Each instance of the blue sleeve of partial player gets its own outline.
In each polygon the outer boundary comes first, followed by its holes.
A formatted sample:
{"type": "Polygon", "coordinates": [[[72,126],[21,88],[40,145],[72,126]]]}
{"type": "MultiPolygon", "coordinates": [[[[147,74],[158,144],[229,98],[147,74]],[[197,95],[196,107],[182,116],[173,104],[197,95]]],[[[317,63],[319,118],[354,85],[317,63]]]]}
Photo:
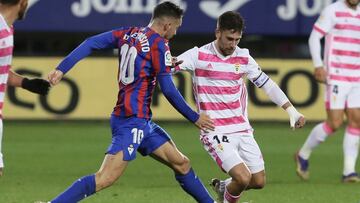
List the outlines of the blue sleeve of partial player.
{"type": "Polygon", "coordinates": [[[65,74],[66,73],[79,61],[92,53],[93,50],[99,50],[104,49],[115,48],[116,46],[116,37],[115,39],[111,31],[97,35],[93,36],[87,39],[76,48],[68,55],[67,55],[65,59],[63,59],[56,69],[59,70],[65,74]]]}
{"type": "Polygon", "coordinates": [[[160,87],[164,95],[174,108],[186,118],[192,122],[195,123],[199,118],[199,114],[192,110],[186,102],[182,96],[176,88],[173,82],[172,78],[170,74],[164,75],[166,74],[161,74],[163,75],[158,75],[157,79],[158,79],[160,87]]]}

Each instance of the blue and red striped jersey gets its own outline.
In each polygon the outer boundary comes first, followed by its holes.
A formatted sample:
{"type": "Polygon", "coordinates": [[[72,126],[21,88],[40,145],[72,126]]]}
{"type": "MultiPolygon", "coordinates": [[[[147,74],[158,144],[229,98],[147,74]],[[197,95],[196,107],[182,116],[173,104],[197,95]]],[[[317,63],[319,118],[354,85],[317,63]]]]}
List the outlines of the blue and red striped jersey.
{"type": "Polygon", "coordinates": [[[168,45],[168,41],[148,27],[125,27],[96,35],[87,39],[75,49],[58,65],[57,69],[66,74],[78,61],[91,54],[93,50],[112,49],[119,49],[119,65],[117,79],[119,88],[118,97],[113,114],[120,117],[136,117],[150,119],[152,115],[150,107],[153,93],[157,80],[158,80],[162,91],[167,100],[185,117],[192,122],[196,122],[200,116],[190,108],[174,85],[170,72],[170,67],[172,64],[172,57],[168,45]]]}
{"type": "Polygon", "coordinates": [[[167,41],[148,27],[132,27],[113,31],[112,33],[119,50],[119,71],[118,78],[119,86],[118,99],[113,113],[118,116],[124,117],[135,116],[142,118],[150,118],[151,114],[150,103],[151,105],[152,96],[156,83],[156,76],[160,74],[170,74],[170,67],[166,65],[171,65],[171,56],[167,41]]]}

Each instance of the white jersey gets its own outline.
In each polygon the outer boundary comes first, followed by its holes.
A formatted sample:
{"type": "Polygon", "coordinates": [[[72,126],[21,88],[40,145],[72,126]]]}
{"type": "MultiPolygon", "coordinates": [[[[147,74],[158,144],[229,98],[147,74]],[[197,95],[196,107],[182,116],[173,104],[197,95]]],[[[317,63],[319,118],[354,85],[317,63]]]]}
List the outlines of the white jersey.
{"type": "Polygon", "coordinates": [[[8,26],[5,20],[1,14],[0,15],[0,116],[2,116],[2,111],[7,82],[8,78],[8,74],[11,66],[12,57],[13,49],[13,28],[8,26]]]}
{"type": "Polygon", "coordinates": [[[242,131],[247,131],[252,132],[252,128],[249,122],[247,112],[247,92],[246,85],[244,81],[244,76],[250,79],[256,79],[262,72],[255,60],[249,54],[248,49],[241,49],[238,46],[232,55],[225,57],[218,52],[215,47],[215,41],[199,48],[195,47],[178,56],[178,60],[183,60],[184,62],[178,66],[180,69],[190,71],[192,74],[194,93],[198,110],[201,114],[203,112],[210,116],[215,125],[215,132],[226,133],[230,133],[242,131]]]}
{"type": "MultiPolygon", "coordinates": [[[[326,7],[315,24],[313,30],[320,33],[321,35],[325,37],[324,64],[328,74],[328,81],[343,82],[347,83],[360,84],[360,6],[358,6],[356,10],[350,9],[346,4],[344,0],[340,0],[326,7]]],[[[320,53],[314,52],[312,56],[315,66],[322,66],[320,53]]]]}

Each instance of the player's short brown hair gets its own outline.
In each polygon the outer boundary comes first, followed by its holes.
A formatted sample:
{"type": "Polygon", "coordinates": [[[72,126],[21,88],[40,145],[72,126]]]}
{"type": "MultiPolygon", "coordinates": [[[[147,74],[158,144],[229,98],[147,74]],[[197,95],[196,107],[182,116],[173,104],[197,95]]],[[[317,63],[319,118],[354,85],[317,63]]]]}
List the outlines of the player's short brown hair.
{"type": "Polygon", "coordinates": [[[15,5],[19,3],[21,1],[19,0],[0,0],[0,3],[6,5],[15,5]]]}
{"type": "Polygon", "coordinates": [[[180,19],[183,15],[184,11],[177,5],[171,2],[167,1],[164,2],[159,4],[155,7],[153,12],[152,19],[158,18],[161,17],[172,17],[178,19],[180,19]]]}
{"type": "Polygon", "coordinates": [[[227,11],[219,16],[217,24],[219,30],[223,31],[224,30],[233,30],[237,32],[242,32],[242,31],[244,27],[244,21],[240,13],[233,11],[227,11]]]}

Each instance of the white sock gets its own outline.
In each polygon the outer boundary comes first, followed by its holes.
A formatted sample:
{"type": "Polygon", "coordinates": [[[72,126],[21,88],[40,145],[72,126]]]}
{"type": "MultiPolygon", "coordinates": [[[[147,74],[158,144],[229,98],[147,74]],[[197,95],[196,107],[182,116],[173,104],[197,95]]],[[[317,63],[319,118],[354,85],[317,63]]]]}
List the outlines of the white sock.
{"type": "Polygon", "coordinates": [[[230,177],[224,180],[225,184],[225,186],[229,184],[231,182],[232,178],[230,177]]]}
{"type": "Polygon", "coordinates": [[[317,147],[320,143],[324,142],[328,136],[329,135],[333,133],[333,131],[329,125],[325,122],[324,122],[315,126],[310,133],[307,139],[302,147],[299,152],[299,155],[304,159],[308,160],[310,157],[312,150],[317,147]]]}
{"type": "Polygon", "coordinates": [[[344,162],[344,166],[343,175],[348,175],[355,172],[355,167],[357,158],[359,151],[360,130],[359,128],[355,128],[351,127],[348,126],[346,129],[343,142],[344,162]]]}

